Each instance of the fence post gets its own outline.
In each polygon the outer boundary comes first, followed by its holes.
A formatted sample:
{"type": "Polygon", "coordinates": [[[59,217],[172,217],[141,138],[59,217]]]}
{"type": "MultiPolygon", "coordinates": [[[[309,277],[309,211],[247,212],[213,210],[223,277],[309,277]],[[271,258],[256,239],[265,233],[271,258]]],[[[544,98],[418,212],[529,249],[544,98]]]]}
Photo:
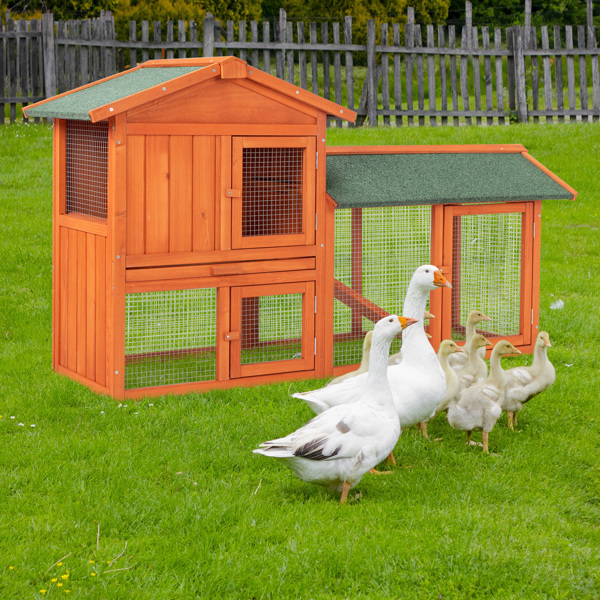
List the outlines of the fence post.
{"type": "Polygon", "coordinates": [[[367,22],[367,76],[368,80],[367,95],[367,113],[370,127],[377,127],[377,86],[378,80],[377,76],[375,44],[376,40],[376,31],[375,20],[369,19],[367,22]]]}
{"type": "Polygon", "coordinates": [[[528,117],[525,68],[523,29],[516,25],[513,29],[514,40],[513,45],[515,57],[515,80],[517,112],[519,122],[527,123],[528,117]]]}
{"type": "Polygon", "coordinates": [[[203,57],[210,57],[214,56],[214,16],[209,12],[207,12],[203,22],[203,57]]]}
{"type": "Polygon", "coordinates": [[[279,19],[275,29],[275,40],[279,47],[276,51],[276,76],[281,79],[285,79],[285,56],[287,24],[287,18],[285,9],[280,8],[279,15],[279,19]]]}
{"type": "Polygon", "coordinates": [[[54,19],[52,13],[42,13],[42,47],[43,63],[44,85],[44,93],[46,99],[56,95],[56,74],[55,55],[54,32],[54,19]]]}
{"type": "Polygon", "coordinates": [[[531,21],[532,11],[532,0],[525,0],[524,15],[524,48],[529,49],[530,47],[531,21]]]}

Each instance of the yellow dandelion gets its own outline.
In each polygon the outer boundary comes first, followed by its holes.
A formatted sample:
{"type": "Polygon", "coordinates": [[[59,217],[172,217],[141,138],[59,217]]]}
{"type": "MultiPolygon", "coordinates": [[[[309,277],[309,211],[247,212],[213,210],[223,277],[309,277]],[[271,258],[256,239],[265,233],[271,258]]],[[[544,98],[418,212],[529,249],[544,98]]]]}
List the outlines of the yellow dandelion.
{"type": "Polygon", "coordinates": [[[57,565],[58,566],[62,566],[63,563],[62,562],[58,562],[57,565]]]}
{"type": "Polygon", "coordinates": [[[95,571],[94,573],[93,571],[90,575],[93,577],[97,576],[96,575],[95,571]]]}
{"type": "Polygon", "coordinates": [[[46,594],[47,590],[45,589],[41,589],[40,592],[42,594],[46,594]]]}
{"type": "Polygon", "coordinates": [[[68,574],[61,575],[61,579],[66,580],[69,578],[69,574],[67,573],[68,574]]]}
{"type": "Polygon", "coordinates": [[[63,583],[59,582],[58,584],[57,582],[57,587],[62,587],[63,585],[63,583]]]}
{"type": "Polygon", "coordinates": [[[69,593],[72,591],[68,589],[67,590],[66,588],[65,593],[69,593]]]}
{"type": "Polygon", "coordinates": [[[96,562],[93,560],[89,560],[89,562],[90,564],[94,564],[96,562]]]}
{"type": "Polygon", "coordinates": [[[51,581],[52,582],[54,583],[57,582],[57,578],[52,578],[51,581]]]}
{"type": "Polygon", "coordinates": [[[13,566],[9,566],[9,570],[14,570],[14,567],[13,566]]]}

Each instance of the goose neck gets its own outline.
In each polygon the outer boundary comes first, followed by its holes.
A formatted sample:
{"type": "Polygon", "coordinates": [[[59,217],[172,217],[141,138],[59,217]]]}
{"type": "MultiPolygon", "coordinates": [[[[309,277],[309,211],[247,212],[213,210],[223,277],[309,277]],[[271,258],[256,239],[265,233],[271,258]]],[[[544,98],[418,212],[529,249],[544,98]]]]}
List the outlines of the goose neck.
{"type": "Polygon", "coordinates": [[[489,378],[493,380],[499,384],[503,383],[504,379],[504,371],[501,365],[501,356],[499,352],[492,352],[492,355],[490,357],[490,373],[489,378]]]}
{"type": "MultiPolygon", "coordinates": [[[[403,316],[412,318],[422,320],[425,310],[429,291],[411,282],[408,288],[405,299],[402,312],[403,316]]],[[[406,331],[410,331],[411,328],[406,331]]]]}
{"type": "Polygon", "coordinates": [[[389,351],[392,340],[373,335],[369,356],[369,366],[367,378],[367,385],[383,385],[388,386],[387,372],[389,351]]]}

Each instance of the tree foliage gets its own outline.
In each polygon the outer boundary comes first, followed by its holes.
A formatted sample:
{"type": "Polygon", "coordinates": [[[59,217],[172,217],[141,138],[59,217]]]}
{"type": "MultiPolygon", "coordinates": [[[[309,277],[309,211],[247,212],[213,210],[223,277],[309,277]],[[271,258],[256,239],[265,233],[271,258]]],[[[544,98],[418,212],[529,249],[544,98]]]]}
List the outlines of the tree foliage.
{"type": "MultiPolygon", "coordinates": [[[[532,25],[586,24],[586,0],[537,0],[533,3],[532,12],[532,25]]],[[[473,5],[473,25],[507,26],[524,24],[524,0],[477,0],[473,5]]],[[[449,12],[451,21],[464,23],[465,0],[451,0],[449,12]]]]}

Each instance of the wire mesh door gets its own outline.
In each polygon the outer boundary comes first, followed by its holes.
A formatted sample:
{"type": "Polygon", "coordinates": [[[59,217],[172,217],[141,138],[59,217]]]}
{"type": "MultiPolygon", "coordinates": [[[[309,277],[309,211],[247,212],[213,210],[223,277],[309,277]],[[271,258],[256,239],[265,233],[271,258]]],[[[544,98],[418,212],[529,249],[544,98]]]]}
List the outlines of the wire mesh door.
{"type": "MultiPolygon", "coordinates": [[[[430,262],[431,248],[431,206],[399,207],[335,209],[334,289],[334,366],[360,363],[362,355],[362,345],[365,334],[379,319],[388,314],[400,314],[406,291],[414,270],[419,266],[430,262]]],[[[397,339],[392,343],[391,354],[400,350],[401,339],[397,339]]]]}
{"type": "Polygon", "coordinates": [[[235,287],[231,291],[231,362],[231,377],[238,377],[310,370],[314,368],[314,314],[315,298],[313,281],[287,284],[235,287]]]}
{"type": "Polygon", "coordinates": [[[215,288],[195,289],[136,293],[126,294],[125,325],[125,389],[141,388],[216,380],[217,292],[215,288]]]}
{"type": "Polygon", "coordinates": [[[532,213],[533,207],[525,203],[514,203],[506,205],[476,205],[447,208],[445,220],[452,233],[446,245],[445,256],[451,258],[452,301],[451,306],[450,331],[445,331],[443,335],[459,341],[465,339],[465,326],[469,312],[475,309],[480,310],[492,319],[477,324],[477,330],[488,337],[504,337],[516,345],[530,344],[530,330],[533,317],[532,310],[532,252],[533,240],[532,213]]]}
{"type": "Polygon", "coordinates": [[[249,137],[233,138],[232,158],[232,188],[227,192],[232,198],[232,247],[237,248],[249,248],[312,244],[314,240],[315,198],[315,138],[299,137],[277,137],[271,138],[249,137]]]}

